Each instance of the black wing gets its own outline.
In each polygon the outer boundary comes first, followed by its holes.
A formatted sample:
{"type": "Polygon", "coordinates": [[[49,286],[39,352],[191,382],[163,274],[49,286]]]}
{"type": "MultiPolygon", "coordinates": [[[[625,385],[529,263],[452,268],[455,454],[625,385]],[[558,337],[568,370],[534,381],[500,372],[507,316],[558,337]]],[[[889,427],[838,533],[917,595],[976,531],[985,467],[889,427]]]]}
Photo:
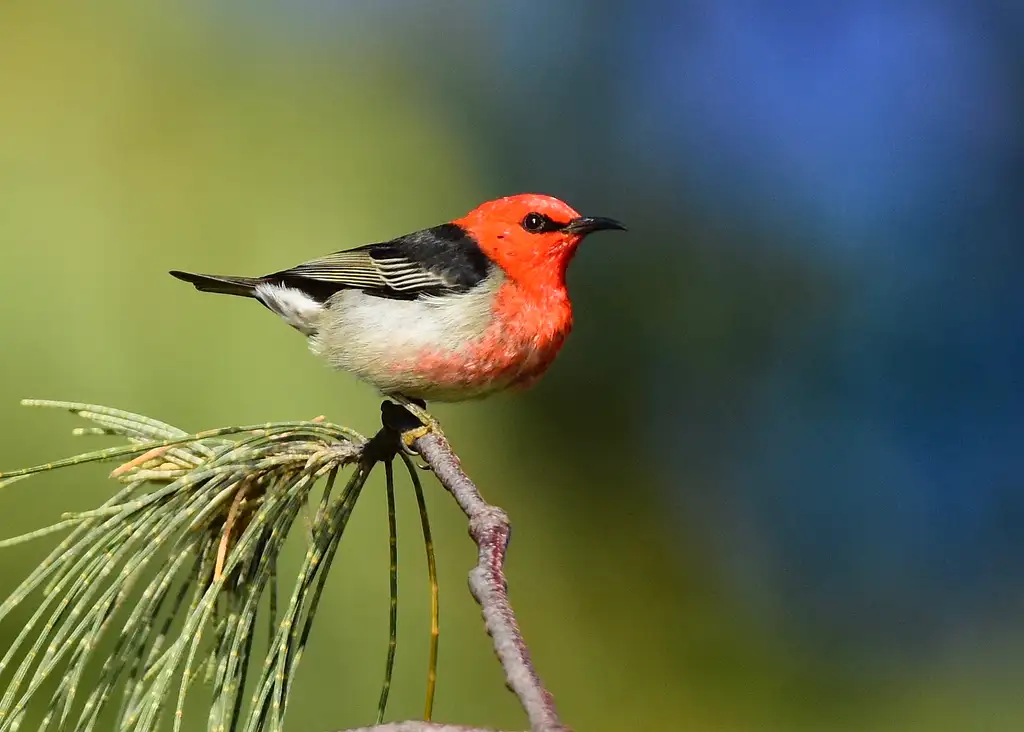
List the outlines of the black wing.
{"type": "Polygon", "coordinates": [[[459,225],[449,223],[409,234],[390,241],[366,245],[328,255],[267,276],[260,280],[297,288],[322,302],[342,289],[359,289],[376,296],[403,299],[414,299],[421,296],[467,291],[488,276],[493,265],[476,243],[459,225]]]}

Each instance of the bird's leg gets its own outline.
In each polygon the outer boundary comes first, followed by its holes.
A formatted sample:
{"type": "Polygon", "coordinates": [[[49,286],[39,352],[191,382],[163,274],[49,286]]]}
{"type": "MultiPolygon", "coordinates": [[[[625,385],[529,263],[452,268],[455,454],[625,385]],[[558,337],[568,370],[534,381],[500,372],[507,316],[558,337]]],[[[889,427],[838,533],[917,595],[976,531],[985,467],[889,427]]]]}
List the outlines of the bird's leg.
{"type": "Polygon", "coordinates": [[[443,432],[438,422],[426,410],[426,402],[420,399],[410,398],[397,394],[388,394],[388,398],[400,405],[420,421],[421,426],[401,432],[403,447],[408,454],[412,455],[411,445],[418,439],[432,432],[443,436],[443,432]]]}

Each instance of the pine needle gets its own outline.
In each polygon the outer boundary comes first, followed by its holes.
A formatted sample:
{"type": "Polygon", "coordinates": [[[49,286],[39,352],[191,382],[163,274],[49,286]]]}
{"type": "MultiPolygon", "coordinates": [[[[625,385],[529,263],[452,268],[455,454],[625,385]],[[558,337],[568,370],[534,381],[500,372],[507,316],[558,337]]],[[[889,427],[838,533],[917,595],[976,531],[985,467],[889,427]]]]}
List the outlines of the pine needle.
{"type": "MultiPolygon", "coordinates": [[[[117,711],[117,730],[152,732],[169,720],[180,731],[187,695],[197,679],[206,679],[212,698],[207,728],[219,732],[281,730],[294,676],[307,642],[329,570],[357,500],[375,461],[366,457],[364,436],[320,419],[230,427],[190,434],[165,423],[122,410],[71,402],[27,400],[23,404],[67,410],[95,424],[74,432],[84,436],[119,436],[129,444],[88,452],[68,459],[0,475],[0,488],[38,473],[99,461],[118,460],[111,475],[122,487],[99,508],[63,516],[52,525],[0,541],[0,549],[67,531],[67,535],[0,605],[0,621],[31,601],[32,613],[0,660],[0,671],[13,670],[0,699],[0,732],[15,732],[47,688],[49,697],[38,729],[98,730],[104,710],[117,711]],[[286,540],[317,484],[325,479],[326,487],[309,527],[310,543],[285,609],[278,619],[276,564],[286,540]],[[243,693],[251,664],[254,629],[262,602],[266,602],[273,636],[248,705],[243,693]],[[345,466],[355,466],[339,495],[332,496],[334,480],[345,466]],[[80,688],[91,663],[99,668],[92,689],[80,688]]],[[[388,462],[390,523],[394,532],[393,479],[388,462]]],[[[388,685],[394,651],[393,636],[389,644],[388,685]]]]}

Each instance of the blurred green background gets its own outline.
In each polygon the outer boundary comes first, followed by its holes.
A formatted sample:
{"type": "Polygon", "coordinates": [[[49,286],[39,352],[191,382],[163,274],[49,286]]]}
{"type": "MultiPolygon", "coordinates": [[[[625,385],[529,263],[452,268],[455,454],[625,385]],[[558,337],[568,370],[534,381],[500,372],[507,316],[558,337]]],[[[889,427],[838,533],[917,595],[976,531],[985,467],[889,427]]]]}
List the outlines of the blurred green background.
{"type": "MultiPolygon", "coordinates": [[[[373,433],[380,398],[350,377],[331,373],[308,353],[302,339],[253,303],[201,295],[165,274],[169,268],[251,275],[455,218],[487,199],[524,190],[557,195],[587,214],[621,218],[631,233],[588,241],[569,275],[579,325],[549,376],[531,392],[435,409],[484,495],[509,511],[515,527],[508,568],[512,596],[536,663],[568,723],[578,730],[1018,730],[1024,722],[1022,485],[1020,229],[1024,84],[1018,39],[1022,13],[998,3],[788,3],[685,2],[439,3],[211,2],[86,4],[7,1],[0,10],[0,310],[0,470],[48,461],[87,449],[65,414],[19,409],[20,397],[80,400],[126,408],[189,429],[319,416],[373,433]]],[[[380,482],[363,495],[336,565],[289,712],[290,730],[332,730],[372,722],[387,640],[387,524],[380,482]]],[[[464,580],[475,555],[456,506],[428,480],[443,593],[437,720],[518,730],[526,723],[504,684],[464,580]]],[[[398,667],[389,718],[420,715],[426,667],[427,588],[414,501],[404,490],[399,507],[401,583],[398,667]]],[[[112,487],[102,466],[33,479],[0,494],[0,536],[14,535],[105,499],[112,487]]],[[[53,544],[47,540],[0,552],[0,592],[9,592],[53,544]]],[[[21,613],[0,624],[0,646],[17,634],[21,613]]]]}

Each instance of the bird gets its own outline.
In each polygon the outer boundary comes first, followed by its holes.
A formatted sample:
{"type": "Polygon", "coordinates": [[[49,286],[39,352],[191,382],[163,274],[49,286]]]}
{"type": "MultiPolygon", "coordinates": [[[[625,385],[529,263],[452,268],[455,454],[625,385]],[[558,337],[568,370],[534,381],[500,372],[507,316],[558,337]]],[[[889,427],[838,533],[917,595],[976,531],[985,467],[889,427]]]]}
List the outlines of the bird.
{"type": "Polygon", "coordinates": [[[559,198],[540,194],[517,194],[485,202],[458,219],[391,239],[336,252],[262,277],[221,276],[172,270],[170,274],[202,291],[253,298],[308,338],[309,348],[336,369],[354,374],[383,394],[425,405],[427,401],[454,402],[480,398],[505,389],[526,389],[548,370],[573,327],[573,314],[565,273],[581,242],[592,232],[627,229],[613,218],[583,216],[559,198]]]}

